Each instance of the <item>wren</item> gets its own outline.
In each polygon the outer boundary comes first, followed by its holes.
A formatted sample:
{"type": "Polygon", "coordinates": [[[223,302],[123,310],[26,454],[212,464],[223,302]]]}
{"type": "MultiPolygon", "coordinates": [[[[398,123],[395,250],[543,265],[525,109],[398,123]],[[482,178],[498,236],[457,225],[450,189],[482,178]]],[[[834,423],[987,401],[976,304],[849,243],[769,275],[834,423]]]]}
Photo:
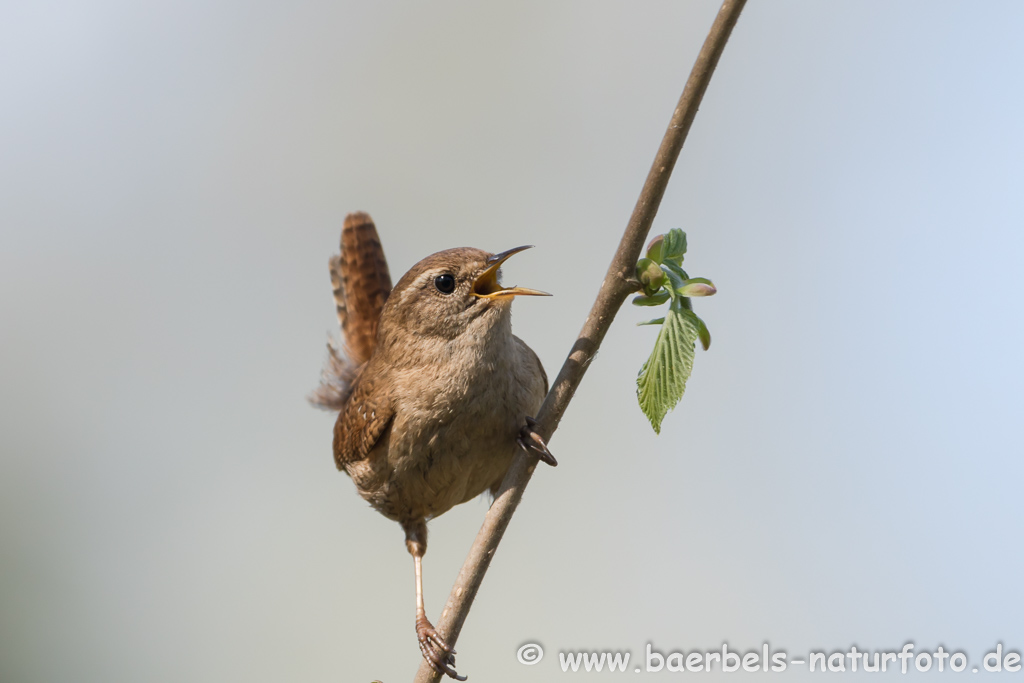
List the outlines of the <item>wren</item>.
{"type": "Polygon", "coordinates": [[[502,287],[499,268],[509,257],[530,247],[519,247],[495,255],[475,248],[451,248],[426,257],[411,268],[393,288],[376,227],[365,212],[347,215],[341,236],[341,253],[329,262],[337,312],[345,343],[342,350],[331,345],[321,384],[311,397],[313,404],[339,412],[334,431],[333,449],[336,466],[350,476],[360,496],[380,513],[402,525],[407,549],[414,559],[416,590],[416,635],[423,656],[437,672],[465,681],[455,670],[454,653],[426,618],[422,586],[422,558],[427,548],[427,521],[486,492],[495,496],[519,448],[553,466],[557,463],[533,425],[549,386],[538,356],[511,331],[511,302],[515,296],[548,294],[524,287],[502,287]]]}

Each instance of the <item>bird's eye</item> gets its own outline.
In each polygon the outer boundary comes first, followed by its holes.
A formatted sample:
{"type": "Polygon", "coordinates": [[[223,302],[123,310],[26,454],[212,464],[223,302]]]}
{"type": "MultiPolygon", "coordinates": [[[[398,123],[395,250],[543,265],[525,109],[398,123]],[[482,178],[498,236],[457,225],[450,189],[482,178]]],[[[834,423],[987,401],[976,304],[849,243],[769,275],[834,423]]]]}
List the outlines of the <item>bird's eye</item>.
{"type": "Polygon", "coordinates": [[[455,289],[455,278],[450,274],[446,273],[436,277],[434,283],[438,291],[445,294],[451,294],[455,289]]]}

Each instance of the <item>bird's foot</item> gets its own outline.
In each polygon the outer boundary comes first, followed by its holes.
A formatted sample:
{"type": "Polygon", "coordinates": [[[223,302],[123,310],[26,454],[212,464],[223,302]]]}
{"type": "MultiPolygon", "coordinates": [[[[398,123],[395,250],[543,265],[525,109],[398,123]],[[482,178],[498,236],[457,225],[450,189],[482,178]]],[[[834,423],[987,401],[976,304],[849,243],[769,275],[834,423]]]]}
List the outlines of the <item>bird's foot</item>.
{"type": "Polygon", "coordinates": [[[421,615],[416,618],[416,629],[418,644],[424,658],[436,672],[444,674],[458,681],[464,681],[468,678],[460,675],[454,670],[456,652],[445,643],[425,616],[421,615]]]}
{"type": "Polygon", "coordinates": [[[553,455],[549,451],[545,441],[538,433],[535,428],[538,423],[533,417],[526,416],[526,424],[520,431],[517,440],[518,444],[526,451],[535,455],[542,461],[551,466],[557,466],[557,461],[553,455]]]}

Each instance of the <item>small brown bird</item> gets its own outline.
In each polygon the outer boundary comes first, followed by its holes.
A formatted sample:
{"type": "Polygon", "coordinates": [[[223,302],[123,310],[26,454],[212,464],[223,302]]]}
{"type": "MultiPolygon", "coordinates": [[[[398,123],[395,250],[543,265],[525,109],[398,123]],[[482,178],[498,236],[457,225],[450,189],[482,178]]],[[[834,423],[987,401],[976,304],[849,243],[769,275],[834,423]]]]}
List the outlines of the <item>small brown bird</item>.
{"type": "Polygon", "coordinates": [[[354,213],[346,217],[341,237],[342,253],[329,261],[339,322],[345,339],[344,353],[332,346],[320,386],[310,399],[315,405],[340,411],[334,430],[334,456],[337,467],[350,475],[359,494],[376,510],[403,526],[407,548],[414,560],[416,587],[416,634],[422,654],[435,670],[464,681],[455,671],[454,651],[443,641],[427,618],[423,601],[421,560],[427,547],[427,521],[488,491],[495,495],[519,447],[552,465],[557,463],[534,428],[533,418],[547,393],[547,378],[537,355],[511,332],[510,302],[517,295],[547,295],[537,290],[499,285],[500,267],[509,257],[529,247],[519,247],[495,255],[473,248],[454,248],[428,256],[410,269],[393,289],[377,231],[367,213],[354,213]]]}

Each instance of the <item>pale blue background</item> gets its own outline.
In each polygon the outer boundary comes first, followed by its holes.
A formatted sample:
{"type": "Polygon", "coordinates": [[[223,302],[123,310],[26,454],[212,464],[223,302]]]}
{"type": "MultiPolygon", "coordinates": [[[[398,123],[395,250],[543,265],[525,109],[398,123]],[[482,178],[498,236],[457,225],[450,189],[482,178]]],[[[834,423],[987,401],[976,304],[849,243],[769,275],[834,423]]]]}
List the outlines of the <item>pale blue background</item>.
{"type": "MultiPolygon", "coordinates": [[[[506,267],[506,280],[557,294],[515,304],[515,328],[555,375],[585,317],[717,4],[713,2],[362,3],[326,2],[4,3],[0,17],[0,680],[9,681],[409,681],[421,657],[413,641],[413,568],[397,525],[370,511],[330,460],[331,417],[307,406],[334,320],[326,267],[346,211],[365,209],[377,220],[395,278],[428,252],[465,244],[492,250],[537,244],[506,267]]],[[[754,2],[745,11],[710,86],[654,227],[687,229],[690,273],[714,278],[720,294],[697,304],[715,342],[698,356],[686,397],[656,438],[635,403],[633,382],[656,331],[632,326],[650,311],[624,308],[551,444],[562,465],[538,472],[504,540],[458,645],[460,669],[477,681],[559,681],[558,649],[659,649],[758,648],[764,640],[796,657],[811,649],[899,649],[905,641],[967,651],[974,666],[993,645],[1024,647],[1024,503],[1021,496],[1021,259],[1024,219],[1024,5],[1013,2],[754,2]],[[515,662],[515,650],[527,640],[543,643],[549,657],[529,670],[515,662]]],[[[479,500],[435,520],[425,564],[428,611],[435,620],[487,507],[479,500]]]]}

